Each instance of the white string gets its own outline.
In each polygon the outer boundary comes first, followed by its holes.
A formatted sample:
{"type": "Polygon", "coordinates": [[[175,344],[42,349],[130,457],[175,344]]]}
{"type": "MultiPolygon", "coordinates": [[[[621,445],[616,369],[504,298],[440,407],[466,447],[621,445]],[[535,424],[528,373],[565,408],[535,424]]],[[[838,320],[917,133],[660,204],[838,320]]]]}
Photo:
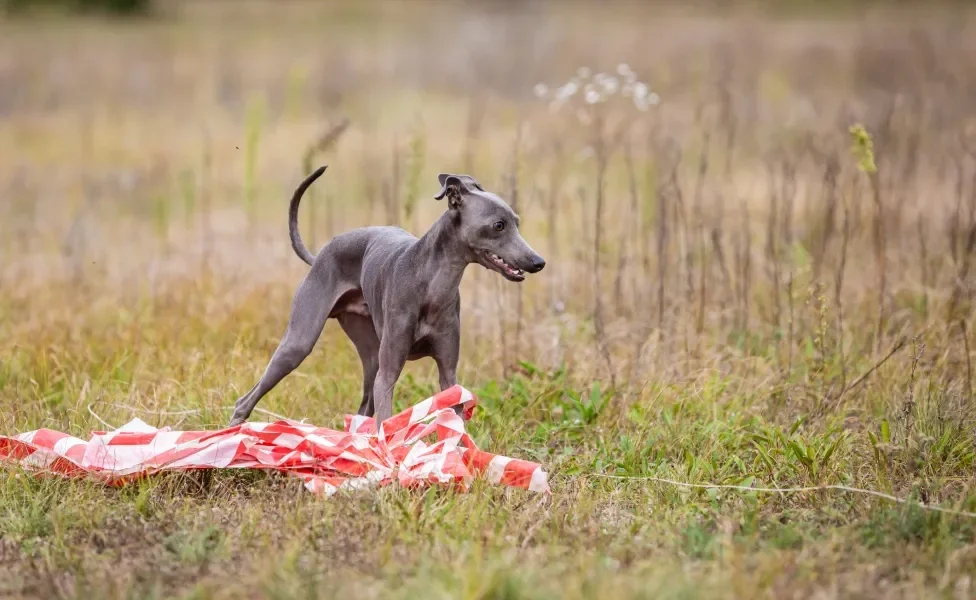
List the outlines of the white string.
{"type": "Polygon", "coordinates": [[[643,477],[610,475],[595,473],[590,476],[610,479],[659,482],[679,487],[706,489],[730,489],[755,492],[772,493],[795,493],[825,490],[837,490],[873,496],[902,504],[915,504],[921,509],[971,518],[976,518],[976,513],[972,512],[953,509],[917,502],[873,490],[858,488],[837,484],[815,486],[786,488],[754,487],[735,485],[707,484],[697,484],[650,476],[643,477]]]}
{"type": "MultiPolygon", "coordinates": [[[[174,411],[164,411],[138,407],[123,404],[113,403],[106,403],[106,405],[131,411],[164,416],[183,416],[203,413],[202,409],[190,409],[174,411]]],[[[92,404],[88,404],[87,409],[90,414],[103,425],[113,430],[119,428],[108,423],[92,409],[92,404]]],[[[256,407],[252,411],[273,417],[280,420],[292,420],[292,419],[262,408],[256,407]]],[[[234,409],[234,406],[223,406],[222,409],[234,409]]],[[[297,422],[304,423],[304,418],[297,422]]]]}
{"type": "MultiPolygon", "coordinates": [[[[282,420],[293,420],[289,418],[279,414],[262,408],[257,407],[253,409],[252,408],[253,412],[257,412],[263,414],[282,420]]],[[[224,406],[223,409],[233,409],[237,407],[231,406],[224,406]]],[[[304,422],[304,418],[298,421],[300,422],[304,422]]]]}
{"type": "Polygon", "coordinates": [[[88,403],[87,408],[89,413],[97,420],[105,426],[111,430],[118,429],[118,428],[108,423],[103,419],[92,409],[92,405],[88,403]]]}

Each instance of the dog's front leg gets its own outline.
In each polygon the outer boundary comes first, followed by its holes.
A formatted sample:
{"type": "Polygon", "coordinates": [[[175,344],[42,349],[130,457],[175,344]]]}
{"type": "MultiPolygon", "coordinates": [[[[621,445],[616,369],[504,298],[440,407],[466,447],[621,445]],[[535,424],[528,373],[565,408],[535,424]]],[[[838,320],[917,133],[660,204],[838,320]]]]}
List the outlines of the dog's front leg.
{"type": "Polygon", "coordinates": [[[440,387],[442,391],[447,389],[457,384],[457,379],[456,372],[459,360],[459,356],[460,336],[458,331],[452,330],[441,334],[436,339],[434,343],[434,353],[433,357],[438,369],[440,387]]]}
{"type": "MultiPolygon", "coordinates": [[[[440,335],[435,342],[435,352],[433,357],[438,368],[440,389],[445,390],[457,384],[457,377],[456,373],[459,360],[460,335],[458,329],[453,329],[440,335]]],[[[456,413],[460,415],[463,408],[460,404],[453,407],[456,413]]]]}
{"type": "Polygon", "coordinates": [[[378,428],[383,421],[392,416],[393,402],[392,398],[395,384],[400,375],[408,357],[413,341],[414,327],[406,323],[405,319],[397,326],[384,328],[384,332],[380,341],[379,360],[379,366],[373,389],[374,416],[378,428]]]}

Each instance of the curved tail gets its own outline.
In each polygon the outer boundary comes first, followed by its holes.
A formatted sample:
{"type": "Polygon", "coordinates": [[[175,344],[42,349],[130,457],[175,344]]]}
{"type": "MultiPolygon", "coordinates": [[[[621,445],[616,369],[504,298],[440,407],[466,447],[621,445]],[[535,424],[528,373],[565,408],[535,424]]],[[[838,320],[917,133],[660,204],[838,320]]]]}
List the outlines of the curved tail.
{"type": "Polygon", "coordinates": [[[314,256],[309,251],[302,240],[298,230],[298,211],[301,199],[304,193],[311,184],[323,174],[327,167],[327,165],[318,168],[303,181],[296,189],[291,200],[289,210],[289,232],[292,246],[296,254],[306,263],[311,266],[314,260],[314,256]]]}

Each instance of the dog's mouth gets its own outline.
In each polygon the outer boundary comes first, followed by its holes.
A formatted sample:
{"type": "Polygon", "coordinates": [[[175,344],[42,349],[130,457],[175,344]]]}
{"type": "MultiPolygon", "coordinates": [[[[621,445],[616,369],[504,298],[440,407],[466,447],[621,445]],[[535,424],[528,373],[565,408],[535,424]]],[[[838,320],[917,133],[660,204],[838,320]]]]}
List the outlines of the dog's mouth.
{"type": "Polygon", "coordinates": [[[484,256],[488,265],[511,281],[520,282],[524,280],[526,276],[524,271],[511,265],[495,253],[485,250],[484,256]]]}

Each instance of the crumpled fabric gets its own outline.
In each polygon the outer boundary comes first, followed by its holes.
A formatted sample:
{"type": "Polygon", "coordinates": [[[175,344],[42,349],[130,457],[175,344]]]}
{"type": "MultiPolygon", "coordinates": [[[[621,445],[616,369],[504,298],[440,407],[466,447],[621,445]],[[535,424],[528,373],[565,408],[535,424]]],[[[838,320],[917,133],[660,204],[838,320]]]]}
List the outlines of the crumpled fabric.
{"type": "Polygon", "coordinates": [[[540,464],[481,451],[465,430],[465,421],[470,420],[478,400],[469,390],[457,385],[427,399],[381,423],[378,433],[374,418],[346,414],[343,432],[288,420],[272,422],[250,422],[216,431],[176,431],[166,427],[157,429],[137,418],[111,432],[94,431],[88,441],[48,429],[39,429],[10,437],[0,435],[0,460],[12,462],[29,471],[71,477],[89,477],[115,486],[159,472],[222,468],[274,469],[301,478],[310,492],[329,497],[340,490],[378,487],[394,483],[410,488],[435,484],[456,486],[466,491],[475,477],[484,476],[489,482],[549,494],[548,476],[540,464]],[[460,416],[452,408],[457,405],[464,407],[460,416]]]}

